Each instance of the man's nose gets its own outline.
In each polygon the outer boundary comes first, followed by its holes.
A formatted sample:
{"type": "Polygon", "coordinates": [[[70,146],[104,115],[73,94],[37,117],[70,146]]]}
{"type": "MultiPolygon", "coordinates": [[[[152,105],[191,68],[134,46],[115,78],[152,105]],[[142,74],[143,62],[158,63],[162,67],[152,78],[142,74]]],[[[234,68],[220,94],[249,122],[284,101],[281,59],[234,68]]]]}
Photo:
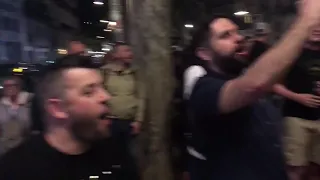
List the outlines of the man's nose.
{"type": "Polygon", "coordinates": [[[237,34],[236,39],[237,43],[239,43],[239,44],[244,42],[244,36],[243,36],[239,34],[237,34]]]}
{"type": "Polygon", "coordinates": [[[111,96],[110,95],[107,91],[103,89],[101,92],[100,97],[101,101],[108,102],[106,101],[110,100],[111,96]]]}

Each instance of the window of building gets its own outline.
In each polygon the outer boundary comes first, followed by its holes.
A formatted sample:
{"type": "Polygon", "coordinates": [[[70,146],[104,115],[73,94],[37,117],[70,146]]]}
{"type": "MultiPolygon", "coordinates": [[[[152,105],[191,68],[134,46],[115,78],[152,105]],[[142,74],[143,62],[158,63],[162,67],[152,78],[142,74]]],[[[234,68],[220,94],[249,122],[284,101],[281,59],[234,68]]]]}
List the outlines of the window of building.
{"type": "Polygon", "coordinates": [[[1,11],[0,12],[0,30],[3,30],[4,29],[4,25],[3,18],[1,11]]]}
{"type": "Polygon", "coordinates": [[[21,46],[20,42],[6,42],[7,56],[10,62],[20,62],[22,60],[21,53],[21,46]]]}
{"type": "Polygon", "coordinates": [[[3,63],[7,61],[8,60],[7,56],[5,43],[0,41],[0,63],[3,63]]]}
{"type": "Polygon", "coordinates": [[[9,31],[15,32],[19,32],[20,28],[19,30],[20,27],[18,19],[14,19],[9,17],[2,17],[2,20],[4,28],[2,29],[9,31]]]}
{"type": "Polygon", "coordinates": [[[3,10],[9,12],[16,12],[17,10],[17,8],[12,4],[7,3],[3,2],[0,1],[0,10],[3,10]]]}

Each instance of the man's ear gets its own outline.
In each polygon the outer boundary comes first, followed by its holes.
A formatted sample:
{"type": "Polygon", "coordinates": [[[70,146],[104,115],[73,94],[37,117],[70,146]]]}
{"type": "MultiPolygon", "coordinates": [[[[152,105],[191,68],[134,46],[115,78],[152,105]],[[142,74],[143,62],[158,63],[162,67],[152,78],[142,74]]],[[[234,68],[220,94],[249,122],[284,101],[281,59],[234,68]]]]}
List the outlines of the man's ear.
{"type": "Polygon", "coordinates": [[[208,61],[212,60],[212,55],[209,49],[201,47],[200,47],[196,49],[196,55],[200,58],[204,60],[208,61]]]}
{"type": "Polygon", "coordinates": [[[61,99],[48,99],[45,104],[45,107],[47,111],[50,115],[51,116],[57,119],[67,119],[69,117],[63,102],[61,99]]]}

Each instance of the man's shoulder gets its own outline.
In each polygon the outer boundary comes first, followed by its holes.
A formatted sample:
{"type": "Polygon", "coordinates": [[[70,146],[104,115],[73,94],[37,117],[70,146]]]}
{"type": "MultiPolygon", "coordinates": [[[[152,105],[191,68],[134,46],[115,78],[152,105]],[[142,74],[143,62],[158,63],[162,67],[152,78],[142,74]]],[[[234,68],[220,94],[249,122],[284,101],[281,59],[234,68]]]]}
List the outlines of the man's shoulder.
{"type": "Polygon", "coordinates": [[[213,88],[216,89],[216,88],[220,89],[228,80],[219,77],[207,75],[205,75],[201,77],[200,76],[196,83],[194,88],[194,92],[195,91],[199,89],[209,89],[213,88]]]}

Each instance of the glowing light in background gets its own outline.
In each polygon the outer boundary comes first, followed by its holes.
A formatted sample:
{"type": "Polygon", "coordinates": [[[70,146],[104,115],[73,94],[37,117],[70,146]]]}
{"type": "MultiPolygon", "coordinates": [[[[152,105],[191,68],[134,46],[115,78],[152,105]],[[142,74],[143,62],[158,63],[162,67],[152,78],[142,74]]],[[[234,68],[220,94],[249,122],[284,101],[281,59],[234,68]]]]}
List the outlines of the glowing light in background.
{"type": "Polygon", "coordinates": [[[239,12],[235,12],[234,15],[238,16],[242,16],[250,13],[246,11],[237,11],[239,12]]]}
{"type": "Polygon", "coordinates": [[[187,28],[193,28],[195,27],[191,24],[185,24],[184,26],[187,28]]]}
{"type": "Polygon", "coordinates": [[[104,5],[103,1],[101,0],[94,0],[93,3],[93,4],[98,5],[104,5]]]}
{"type": "Polygon", "coordinates": [[[69,54],[67,53],[69,52],[65,49],[57,49],[57,53],[63,55],[69,54]]]}

